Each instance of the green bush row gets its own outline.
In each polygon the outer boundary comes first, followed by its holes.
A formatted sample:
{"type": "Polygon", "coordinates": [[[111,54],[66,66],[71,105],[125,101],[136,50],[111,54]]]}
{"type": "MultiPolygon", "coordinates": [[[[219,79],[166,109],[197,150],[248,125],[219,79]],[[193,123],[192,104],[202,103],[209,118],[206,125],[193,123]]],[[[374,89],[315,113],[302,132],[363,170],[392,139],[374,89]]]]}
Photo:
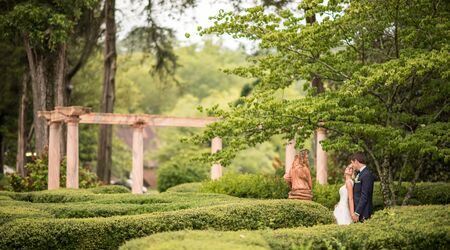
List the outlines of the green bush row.
{"type": "MultiPolygon", "coordinates": [[[[289,190],[289,188],[282,178],[278,177],[257,175],[253,174],[232,174],[224,176],[218,180],[204,182],[199,191],[226,194],[233,196],[245,198],[274,199],[287,198],[289,190]]],[[[450,201],[450,183],[439,182],[437,183],[417,183],[415,191],[410,199],[409,204],[415,205],[426,204],[448,204],[450,201]]],[[[342,184],[322,185],[315,184],[313,187],[313,201],[317,202],[331,209],[333,209],[339,198],[339,189],[342,184]]],[[[383,199],[381,193],[380,183],[375,183],[373,201],[375,209],[378,210],[383,208],[383,199]]],[[[398,202],[401,203],[406,193],[410,183],[403,183],[402,187],[399,191],[398,196],[398,202]]]]}
{"type": "Polygon", "coordinates": [[[207,193],[166,193],[155,195],[106,194],[88,194],[87,190],[82,191],[78,190],[54,190],[26,193],[10,193],[6,196],[0,195],[0,222],[8,221],[12,218],[30,217],[39,218],[39,211],[53,218],[78,218],[101,217],[107,217],[123,215],[130,215],[159,212],[168,211],[174,211],[183,209],[203,207],[226,204],[240,201],[242,199],[226,195],[207,193]],[[20,213],[15,215],[15,208],[31,209],[38,212],[25,216],[20,213]],[[42,203],[39,201],[53,201],[49,203],[42,203]],[[81,200],[74,203],[73,200],[81,200]],[[78,199],[79,195],[83,199],[78,199]]]}
{"type": "Polygon", "coordinates": [[[200,182],[194,182],[190,183],[185,183],[177,185],[167,189],[166,191],[169,192],[199,192],[202,187],[203,184],[200,182]]]}
{"type": "Polygon", "coordinates": [[[0,196],[8,196],[15,200],[31,202],[40,203],[57,203],[76,202],[80,202],[93,200],[98,198],[100,194],[116,194],[131,193],[126,187],[118,186],[110,186],[101,186],[88,189],[65,189],[63,188],[55,190],[47,190],[31,192],[7,192],[3,191],[0,196]]]}
{"type": "Polygon", "coordinates": [[[266,176],[254,174],[229,174],[224,176],[217,180],[213,180],[204,182],[200,190],[203,192],[209,192],[225,194],[238,197],[245,198],[272,199],[283,199],[288,197],[289,187],[282,178],[273,176],[266,176]]]}
{"type": "Polygon", "coordinates": [[[371,220],[364,223],[360,223],[347,226],[333,225],[320,225],[308,228],[298,228],[274,230],[245,231],[231,232],[205,231],[187,231],[162,233],[143,238],[130,241],[120,248],[121,250],[144,249],[152,250],[175,249],[236,249],[329,249],[447,249],[450,244],[450,219],[448,215],[450,211],[449,206],[419,206],[415,207],[403,207],[378,211],[371,220]]]}
{"type": "Polygon", "coordinates": [[[47,218],[37,219],[23,218],[10,221],[0,227],[0,249],[116,249],[127,240],[160,232],[188,229],[203,230],[209,229],[222,230],[252,230],[268,228],[289,228],[301,226],[309,226],[333,223],[333,217],[328,209],[317,203],[287,200],[248,200],[222,205],[209,207],[168,212],[105,218],[71,219],[57,219],[47,218]]]}
{"type": "Polygon", "coordinates": [[[116,185],[107,185],[103,186],[100,186],[88,189],[90,191],[93,193],[98,194],[108,194],[127,193],[131,193],[129,189],[127,187],[116,185]]]}
{"type": "Polygon", "coordinates": [[[25,206],[16,206],[16,204],[10,204],[9,206],[4,202],[1,203],[0,214],[0,225],[2,225],[6,223],[17,219],[24,218],[51,218],[52,216],[48,211],[35,208],[24,205],[25,206]]]}

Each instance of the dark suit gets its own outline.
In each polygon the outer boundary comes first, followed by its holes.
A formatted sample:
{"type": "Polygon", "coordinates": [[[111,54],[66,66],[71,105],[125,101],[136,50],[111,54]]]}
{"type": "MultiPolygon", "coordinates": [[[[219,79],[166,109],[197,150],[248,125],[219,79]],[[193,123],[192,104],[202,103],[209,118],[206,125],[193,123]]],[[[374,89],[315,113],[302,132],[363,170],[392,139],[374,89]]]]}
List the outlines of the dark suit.
{"type": "Polygon", "coordinates": [[[359,214],[359,221],[363,221],[370,218],[373,213],[373,207],[372,202],[374,182],[374,178],[372,174],[369,170],[367,166],[357,175],[353,188],[355,213],[359,214]]]}

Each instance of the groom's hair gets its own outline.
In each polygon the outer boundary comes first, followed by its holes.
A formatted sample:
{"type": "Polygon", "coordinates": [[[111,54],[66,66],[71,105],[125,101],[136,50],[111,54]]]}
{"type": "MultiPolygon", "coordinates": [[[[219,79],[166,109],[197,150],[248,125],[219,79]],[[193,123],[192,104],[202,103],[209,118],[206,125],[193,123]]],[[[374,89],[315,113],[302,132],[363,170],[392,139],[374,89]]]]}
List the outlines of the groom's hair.
{"type": "Polygon", "coordinates": [[[357,153],[353,153],[349,158],[350,161],[357,160],[358,160],[358,162],[362,164],[366,164],[365,157],[363,153],[359,152],[357,153]]]}

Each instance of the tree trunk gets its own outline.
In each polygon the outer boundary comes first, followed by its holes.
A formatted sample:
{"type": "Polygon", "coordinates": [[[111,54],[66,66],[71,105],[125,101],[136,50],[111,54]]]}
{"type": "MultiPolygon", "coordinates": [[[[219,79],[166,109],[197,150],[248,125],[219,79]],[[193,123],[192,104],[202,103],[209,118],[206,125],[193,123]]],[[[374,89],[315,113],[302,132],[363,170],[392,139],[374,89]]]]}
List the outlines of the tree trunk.
{"type": "Polygon", "coordinates": [[[18,137],[17,146],[16,167],[16,171],[21,177],[25,176],[25,169],[26,159],[25,155],[26,151],[26,142],[27,138],[26,129],[26,113],[28,102],[27,93],[27,89],[29,78],[28,72],[24,73],[22,81],[20,100],[19,112],[18,125],[18,137]]]}
{"type": "MultiPolygon", "coordinates": [[[[54,101],[55,106],[66,106],[67,104],[66,77],[67,67],[67,45],[68,44],[64,43],[59,46],[57,51],[55,64],[54,71],[54,82],[55,86],[54,101]]],[[[63,123],[63,125],[59,131],[60,145],[60,159],[63,159],[65,152],[66,140],[66,136],[63,136],[65,131],[65,127],[63,123]]]]}
{"type": "Polygon", "coordinates": [[[45,68],[45,53],[40,53],[35,49],[31,48],[27,35],[24,35],[24,44],[28,59],[31,78],[32,86],[33,108],[34,123],[35,146],[35,150],[38,157],[42,157],[46,152],[46,148],[48,144],[48,126],[46,120],[41,118],[38,118],[37,113],[39,111],[47,111],[47,85],[48,81],[45,68]]]}
{"type": "Polygon", "coordinates": [[[391,198],[389,190],[389,182],[387,174],[385,168],[386,170],[384,163],[385,165],[387,163],[386,158],[382,165],[375,156],[373,152],[366,143],[362,143],[361,145],[364,149],[369,155],[372,159],[376,167],[377,172],[380,179],[381,188],[384,204],[387,208],[391,206],[391,198]]]}
{"type": "Polygon", "coordinates": [[[32,86],[33,108],[34,121],[35,149],[38,157],[42,157],[47,154],[48,146],[48,125],[46,120],[37,116],[37,112],[51,110],[55,105],[64,106],[65,102],[65,86],[67,47],[66,43],[60,44],[55,54],[46,49],[33,48],[30,43],[27,34],[24,34],[24,45],[26,52],[29,65],[32,86]]]}
{"type": "Polygon", "coordinates": [[[402,205],[403,206],[407,205],[408,202],[415,190],[415,186],[417,181],[419,177],[424,164],[422,161],[421,163],[416,170],[415,173],[414,177],[409,187],[408,188],[407,194],[405,196],[403,200],[402,205]]]}
{"type": "Polygon", "coordinates": [[[387,170],[388,172],[389,188],[391,196],[391,204],[392,206],[396,206],[397,204],[397,199],[395,191],[395,185],[392,171],[392,167],[389,163],[387,166],[388,170],[387,170]]]}
{"type": "MultiPolygon", "coordinates": [[[[113,112],[115,97],[115,84],[116,62],[116,36],[115,11],[115,0],[106,0],[105,5],[106,31],[105,36],[104,65],[104,71],[103,88],[102,101],[100,109],[100,112],[109,113],[113,112]]],[[[98,153],[97,160],[97,177],[106,184],[110,183],[112,159],[112,127],[109,125],[100,125],[98,153]]]]}
{"type": "Polygon", "coordinates": [[[64,43],[59,46],[57,53],[57,59],[55,63],[55,69],[54,76],[56,88],[54,89],[56,90],[55,97],[55,106],[64,106],[65,104],[65,88],[66,66],[66,55],[67,45],[64,43]]]}
{"type": "Polygon", "coordinates": [[[384,159],[383,163],[381,166],[381,172],[380,176],[381,188],[382,193],[385,207],[391,207],[393,204],[392,198],[390,190],[389,174],[388,173],[387,159],[384,159]]]}

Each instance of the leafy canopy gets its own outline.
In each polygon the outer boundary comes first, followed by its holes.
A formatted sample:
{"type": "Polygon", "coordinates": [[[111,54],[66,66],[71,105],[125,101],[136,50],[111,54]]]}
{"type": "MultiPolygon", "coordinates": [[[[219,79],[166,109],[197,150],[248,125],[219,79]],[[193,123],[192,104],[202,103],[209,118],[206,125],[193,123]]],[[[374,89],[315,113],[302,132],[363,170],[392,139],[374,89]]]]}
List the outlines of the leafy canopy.
{"type": "MultiPolygon", "coordinates": [[[[299,4],[297,10],[282,9],[276,12],[270,12],[261,7],[247,9],[242,15],[229,12],[221,12],[213,18],[214,26],[201,30],[202,34],[229,34],[236,38],[246,38],[258,42],[262,52],[251,59],[252,65],[233,69],[228,72],[244,77],[259,78],[261,82],[253,94],[243,99],[241,104],[226,111],[214,107],[207,110],[210,114],[221,117],[222,121],[212,125],[202,134],[191,138],[194,143],[205,143],[215,136],[222,137],[226,146],[222,151],[215,155],[205,154],[204,158],[210,161],[218,161],[227,166],[238,151],[265,141],[274,135],[281,134],[286,139],[296,138],[298,146],[318,128],[322,127],[328,130],[329,139],[322,142],[326,150],[338,150],[347,152],[365,150],[378,168],[387,161],[409,155],[411,164],[416,163],[422,158],[431,159],[440,163],[450,161],[450,110],[449,57],[450,3],[444,1],[424,0],[405,1],[401,0],[376,1],[360,0],[334,0],[330,1],[306,0],[299,4]],[[318,77],[326,87],[326,92],[316,95],[316,89],[306,86],[310,93],[307,97],[287,100],[274,95],[275,90],[282,89],[303,79],[309,80],[318,77]],[[306,16],[317,15],[319,21],[311,24],[306,22],[306,16]]],[[[383,169],[377,169],[380,175],[383,169]]]]}

